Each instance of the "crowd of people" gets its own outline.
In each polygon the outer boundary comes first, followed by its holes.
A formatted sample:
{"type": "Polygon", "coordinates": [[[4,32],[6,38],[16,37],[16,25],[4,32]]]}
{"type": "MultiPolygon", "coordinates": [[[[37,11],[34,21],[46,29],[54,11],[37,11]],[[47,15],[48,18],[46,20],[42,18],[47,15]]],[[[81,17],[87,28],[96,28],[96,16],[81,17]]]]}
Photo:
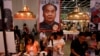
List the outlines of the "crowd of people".
{"type": "MultiPolygon", "coordinates": [[[[35,35],[37,34],[32,34],[26,25],[25,23],[23,26],[23,32],[21,35],[20,30],[20,29],[16,31],[14,31],[15,33],[16,38],[14,39],[19,39],[20,42],[18,43],[20,43],[19,46],[17,47],[20,47],[18,51],[19,52],[23,52],[25,56],[26,55],[32,55],[36,56],[39,55],[44,56],[42,55],[49,56],[64,56],[64,46],[66,45],[66,41],[64,39],[65,37],[62,30],[57,31],[53,31],[48,34],[47,33],[49,32],[43,31],[42,31],[38,33],[38,37],[35,35]],[[22,45],[22,42],[24,42],[23,45],[23,47],[20,45],[21,43],[22,45]],[[39,36],[39,39],[37,40],[34,38],[36,37],[38,38],[39,36]]],[[[99,52],[100,54],[100,43],[97,37],[98,37],[96,32],[90,33],[92,32],[80,32],[76,37],[75,39],[71,41],[70,50],[71,50],[70,55],[71,56],[93,56],[100,55],[99,52]]],[[[15,29],[18,29],[18,26],[16,26],[15,29]]],[[[35,33],[35,31],[33,30],[31,31],[35,33]]]]}
{"type": "Polygon", "coordinates": [[[23,32],[21,35],[20,30],[21,29],[18,29],[18,26],[15,26],[15,29],[17,29],[17,31],[13,31],[15,32],[15,37],[17,38],[14,38],[20,41],[20,43],[19,41],[19,46],[17,47],[20,47],[18,51],[18,52],[22,51],[20,52],[24,52],[24,55],[35,55],[33,56],[39,55],[43,55],[44,52],[46,54],[44,55],[51,56],[60,56],[58,55],[63,56],[64,55],[63,48],[65,44],[65,42],[63,38],[63,32],[61,31],[57,31],[51,32],[48,36],[45,31],[41,31],[39,34],[39,40],[36,40],[34,36],[36,36],[36,34],[34,34],[30,33],[30,32],[27,26],[25,25],[27,24],[23,24],[23,32]],[[23,44],[24,47],[21,46],[23,45],[20,45],[21,44],[23,44]],[[22,43],[23,42],[25,43],[22,43]]]}
{"type": "Polygon", "coordinates": [[[97,42],[97,33],[89,33],[89,34],[85,32],[80,32],[77,38],[71,42],[71,55],[69,56],[96,56],[96,55],[100,56],[99,51],[100,53],[100,45],[99,47],[100,44],[98,40],[97,42]]]}

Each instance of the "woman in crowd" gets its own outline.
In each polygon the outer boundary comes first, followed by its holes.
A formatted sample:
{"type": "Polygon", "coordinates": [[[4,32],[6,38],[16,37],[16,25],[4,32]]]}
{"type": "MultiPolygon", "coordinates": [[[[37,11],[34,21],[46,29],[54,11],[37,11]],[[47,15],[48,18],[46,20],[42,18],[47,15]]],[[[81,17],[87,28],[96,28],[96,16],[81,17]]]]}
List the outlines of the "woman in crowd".
{"type": "Polygon", "coordinates": [[[62,37],[62,34],[59,32],[55,32],[57,33],[53,33],[50,37],[50,39],[48,47],[51,48],[52,52],[51,51],[52,56],[63,56],[64,55],[63,50],[63,46],[64,48],[65,43],[62,37]]]}
{"type": "Polygon", "coordinates": [[[23,35],[29,34],[30,32],[28,27],[26,23],[24,23],[23,26],[23,35]]]}
{"type": "Polygon", "coordinates": [[[38,41],[34,40],[35,39],[31,36],[33,35],[28,35],[28,37],[26,47],[26,53],[30,55],[34,55],[34,56],[38,55],[39,49],[39,45],[38,41]]]}
{"type": "Polygon", "coordinates": [[[53,49],[56,42],[56,37],[57,39],[56,33],[52,33],[49,38],[48,41],[48,47],[47,45],[48,49],[48,56],[53,56],[54,49],[53,51],[53,49]]]}
{"type": "Polygon", "coordinates": [[[47,37],[45,31],[41,31],[39,37],[40,37],[39,41],[40,39],[40,46],[42,52],[44,49],[47,45],[47,37]]]}
{"type": "MultiPolygon", "coordinates": [[[[62,39],[63,35],[61,31],[59,31],[58,33],[57,31],[57,36],[56,43],[54,49],[56,48],[58,49],[56,49],[57,53],[56,55],[58,56],[63,56],[64,55],[63,50],[63,48],[65,44],[63,37],[62,39]]],[[[54,56],[55,56],[55,55],[54,55],[54,56]]]]}
{"type": "Polygon", "coordinates": [[[97,44],[96,37],[96,33],[92,33],[91,36],[90,40],[88,41],[89,49],[90,56],[95,56],[96,54],[95,55],[97,48],[97,44]]]}

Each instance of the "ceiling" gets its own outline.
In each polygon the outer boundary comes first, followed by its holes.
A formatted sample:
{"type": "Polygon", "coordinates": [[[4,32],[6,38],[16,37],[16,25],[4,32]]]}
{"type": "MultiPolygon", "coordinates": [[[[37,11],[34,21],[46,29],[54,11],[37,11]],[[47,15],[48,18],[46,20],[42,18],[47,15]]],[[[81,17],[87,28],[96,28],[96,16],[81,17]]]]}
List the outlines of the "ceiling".
{"type": "Polygon", "coordinates": [[[90,11],[90,0],[61,0],[61,12],[62,14],[66,14],[72,11],[73,11],[73,9],[77,3],[79,6],[79,8],[80,6],[83,12],[83,10],[86,11],[90,11]],[[76,3],[76,1],[77,1],[77,2],[76,3]]]}

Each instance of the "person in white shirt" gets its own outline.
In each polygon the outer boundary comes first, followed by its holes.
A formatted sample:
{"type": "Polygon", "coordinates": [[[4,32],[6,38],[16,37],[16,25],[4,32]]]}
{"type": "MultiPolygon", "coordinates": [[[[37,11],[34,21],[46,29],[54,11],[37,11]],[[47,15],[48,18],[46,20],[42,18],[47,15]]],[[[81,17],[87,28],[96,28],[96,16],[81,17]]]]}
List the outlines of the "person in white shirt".
{"type": "Polygon", "coordinates": [[[48,39],[48,46],[47,44],[48,52],[48,56],[53,56],[53,55],[54,49],[53,51],[54,47],[54,46],[56,42],[56,38],[57,38],[55,33],[51,33],[51,34],[48,39]]]}
{"type": "Polygon", "coordinates": [[[61,36],[58,32],[56,33],[50,37],[51,39],[49,42],[48,47],[52,47],[53,49],[53,55],[51,56],[63,56],[64,55],[63,50],[62,50],[65,44],[64,39],[63,41],[62,34],[61,36]]]}
{"type": "Polygon", "coordinates": [[[39,36],[41,41],[42,40],[45,38],[47,38],[46,33],[45,35],[45,31],[41,31],[39,36]]]}
{"type": "Polygon", "coordinates": [[[57,56],[63,56],[64,55],[63,50],[63,46],[64,48],[65,42],[63,38],[62,39],[63,34],[62,36],[61,32],[57,32],[57,37],[55,46],[57,46],[54,48],[57,48],[57,52],[58,52],[57,56]]]}
{"type": "Polygon", "coordinates": [[[88,42],[89,50],[88,51],[90,52],[90,56],[96,56],[96,53],[95,55],[97,48],[97,42],[96,37],[96,33],[92,33],[91,36],[90,40],[88,42]]]}
{"type": "Polygon", "coordinates": [[[43,51],[47,44],[47,37],[45,33],[45,31],[41,31],[40,34],[39,38],[40,36],[40,43],[41,51],[43,51]]]}

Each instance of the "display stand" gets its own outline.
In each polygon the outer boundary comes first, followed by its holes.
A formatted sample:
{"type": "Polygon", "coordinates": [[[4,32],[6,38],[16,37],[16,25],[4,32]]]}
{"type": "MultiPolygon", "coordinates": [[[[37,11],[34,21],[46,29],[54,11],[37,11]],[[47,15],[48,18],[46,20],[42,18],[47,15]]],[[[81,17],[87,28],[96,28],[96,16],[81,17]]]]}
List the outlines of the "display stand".
{"type": "Polygon", "coordinates": [[[14,38],[14,32],[6,32],[6,37],[7,41],[8,51],[10,53],[16,53],[16,46],[14,38]]]}
{"type": "MultiPolygon", "coordinates": [[[[14,38],[14,32],[6,32],[6,39],[7,41],[8,53],[16,53],[16,46],[14,38]]],[[[3,54],[5,53],[4,43],[3,36],[3,32],[1,30],[0,35],[0,53],[3,54]]]]}
{"type": "Polygon", "coordinates": [[[3,32],[0,32],[0,53],[4,53],[5,52],[4,45],[3,34],[3,32]]]}

